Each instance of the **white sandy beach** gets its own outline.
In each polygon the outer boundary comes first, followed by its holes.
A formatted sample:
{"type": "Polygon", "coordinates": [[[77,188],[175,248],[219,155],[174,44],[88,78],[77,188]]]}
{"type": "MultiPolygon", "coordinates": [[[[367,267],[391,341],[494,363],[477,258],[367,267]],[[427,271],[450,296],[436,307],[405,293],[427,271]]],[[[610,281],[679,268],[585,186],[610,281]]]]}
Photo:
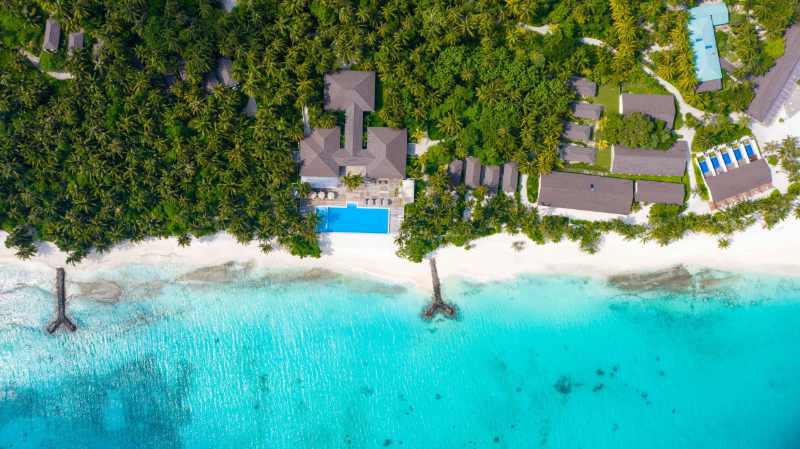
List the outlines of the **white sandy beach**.
{"type": "MultiPolygon", "coordinates": [[[[571,274],[584,276],[603,277],[614,274],[661,269],[681,264],[691,267],[702,267],[730,271],[800,276],[800,220],[791,218],[769,231],[757,225],[735,236],[730,247],[724,250],[717,247],[716,240],[706,235],[692,235],[668,247],[625,240],[613,234],[606,237],[599,252],[593,255],[582,253],[575,243],[567,242],[540,246],[531,242],[523,235],[500,234],[479,240],[471,250],[454,247],[443,248],[436,253],[438,269],[442,279],[460,278],[483,282],[507,279],[523,274],[571,274]],[[519,251],[511,248],[514,241],[525,241],[525,248],[519,251]]],[[[196,240],[188,247],[180,247],[175,239],[153,240],[134,245],[122,245],[105,254],[94,254],[76,266],[66,267],[71,280],[92,280],[98,270],[113,268],[129,264],[171,264],[191,269],[231,262],[252,262],[263,268],[318,268],[415,286],[422,291],[431,290],[430,271],[427,263],[416,264],[396,256],[393,237],[387,235],[327,234],[322,242],[326,254],[318,259],[301,259],[279,250],[264,255],[255,244],[241,245],[225,233],[209,238],[196,240]]],[[[65,255],[47,243],[35,257],[27,261],[18,260],[12,250],[2,247],[0,251],[0,264],[24,266],[30,269],[64,266],[65,255]]]]}

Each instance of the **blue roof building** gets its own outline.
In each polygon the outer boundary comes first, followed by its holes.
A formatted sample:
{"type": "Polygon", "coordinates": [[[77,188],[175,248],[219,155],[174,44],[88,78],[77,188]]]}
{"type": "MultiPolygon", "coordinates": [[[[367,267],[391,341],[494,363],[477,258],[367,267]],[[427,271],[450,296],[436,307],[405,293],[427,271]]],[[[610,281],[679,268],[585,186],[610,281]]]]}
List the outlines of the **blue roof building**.
{"type": "Polygon", "coordinates": [[[688,24],[690,40],[695,58],[695,65],[696,75],[700,83],[697,88],[697,92],[711,91],[721,89],[722,70],[720,65],[714,30],[715,26],[727,24],[729,20],[727,5],[723,2],[717,3],[704,3],[697,7],[690,9],[690,16],[688,24]]]}

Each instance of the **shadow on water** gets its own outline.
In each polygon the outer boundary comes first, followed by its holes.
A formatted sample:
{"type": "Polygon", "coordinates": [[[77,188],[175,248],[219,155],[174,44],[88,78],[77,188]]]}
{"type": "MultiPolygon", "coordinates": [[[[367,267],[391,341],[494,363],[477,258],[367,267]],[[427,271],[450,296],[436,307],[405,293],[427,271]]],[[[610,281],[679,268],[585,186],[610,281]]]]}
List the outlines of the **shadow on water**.
{"type": "Polygon", "coordinates": [[[191,376],[188,364],[184,362],[170,368],[168,376],[154,358],[148,357],[128,364],[111,373],[68,378],[34,389],[12,390],[0,404],[0,448],[49,447],[67,449],[124,448],[182,448],[181,430],[190,420],[187,398],[191,376]]]}

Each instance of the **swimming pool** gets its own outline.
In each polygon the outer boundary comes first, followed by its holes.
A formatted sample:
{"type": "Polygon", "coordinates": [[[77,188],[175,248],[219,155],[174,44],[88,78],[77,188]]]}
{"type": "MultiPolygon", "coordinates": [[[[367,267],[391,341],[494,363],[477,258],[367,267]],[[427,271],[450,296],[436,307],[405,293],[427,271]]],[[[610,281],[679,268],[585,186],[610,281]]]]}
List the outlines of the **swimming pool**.
{"type": "Polygon", "coordinates": [[[753,150],[751,145],[748,143],[749,144],[745,144],[746,154],[751,157],[753,157],[755,154],[753,150]]]}
{"type": "Polygon", "coordinates": [[[701,168],[702,174],[705,174],[709,172],[709,169],[707,164],[704,160],[700,160],[699,163],[699,167],[701,168]]]}
{"type": "Polygon", "coordinates": [[[732,165],[733,163],[728,153],[722,153],[722,157],[725,164],[728,165],[732,165]]]}
{"type": "Polygon", "coordinates": [[[719,170],[720,166],[720,164],[717,158],[715,157],[711,157],[709,158],[712,164],[712,165],[715,170],[719,170]]]}
{"type": "Polygon", "coordinates": [[[386,208],[360,208],[354,203],[348,203],[346,207],[317,207],[316,210],[319,220],[317,231],[321,233],[334,232],[363,233],[380,233],[384,234],[389,232],[389,210],[386,208]]]}
{"type": "Polygon", "coordinates": [[[734,149],[734,154],[736,158],[737,161],[742,160],[743,160],[743,157],[741,152],[740,149],[736,148],[738,149],[734,149]]]}

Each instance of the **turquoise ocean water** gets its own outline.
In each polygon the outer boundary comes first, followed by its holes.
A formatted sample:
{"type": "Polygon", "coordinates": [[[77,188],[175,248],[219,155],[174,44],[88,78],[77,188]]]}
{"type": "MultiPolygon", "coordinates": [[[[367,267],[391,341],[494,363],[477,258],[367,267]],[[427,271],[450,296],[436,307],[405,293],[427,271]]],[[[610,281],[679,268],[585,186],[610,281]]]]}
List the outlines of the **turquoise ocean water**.
{"type": "Polygon", "coordinates": [[[133,267],[96,274],[123,286],[123,298],[114,304],[75,297],[69,312],[80,328],[77,334],[46,336],[43,329],[52,315],[51,272],[24,272],[0,266],[0,448],[398,448],[619,448],[786,449],[800,446],[800,280],[748,276],[734,277],[702,293],[622,292],[602,282],[566,277],[523,277],[510,282],[475,285],[463,282],[445,282],[445,295],[461,305],[461,320],[423,323],[418,316],[426,297],[407,288],[320,273],[250,273],[227,282],[210,284],[176,282],[176,271],[167,268],[133,267]]]}

